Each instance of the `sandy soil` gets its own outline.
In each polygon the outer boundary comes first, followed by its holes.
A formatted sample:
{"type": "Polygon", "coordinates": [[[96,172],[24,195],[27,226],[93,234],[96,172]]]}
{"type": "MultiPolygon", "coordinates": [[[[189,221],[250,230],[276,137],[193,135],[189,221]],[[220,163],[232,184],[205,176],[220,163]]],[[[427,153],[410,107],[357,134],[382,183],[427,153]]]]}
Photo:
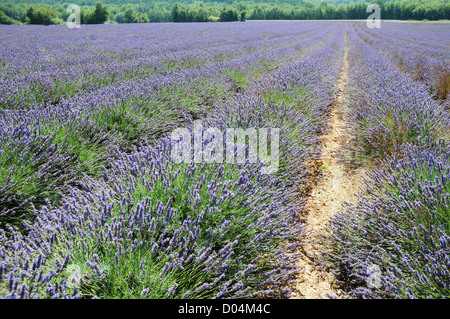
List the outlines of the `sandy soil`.
{"type": "Polygon", "coordinates": [[[310,164],[311,177],[307,186],[309,190],[305,220],[308,232],[307,241],[307,246],[303,247],[302,256],[299,261],[299,266],[303,268],[304,272],[298,275],[292,298],[304,298],[308,299],[327,298],[327,294],[338,296],[342,293],[335,287],[332,275],[323,271],[316,269],[314,265],[314,255],[321,252],[320,245],[316,241],[321,235],[327,232],[326,225],[330,218],[340,210],[343,202],[352,202],[357,198],[353,195],[358,192],[358,182],[361,172],[355,171],[350,173],[343,163],[338,162],[338,154],[344,145],[344,135],[343,128],[345,123],[342,114],[342,106],[345,102],[345,95],[348,70],[347,51],[347,37],[346,42],[343,67],[339,81],[339,89],[330,113],[330,124],[328,129],[321,137],[321,153],[319,159],[310,164]]]}

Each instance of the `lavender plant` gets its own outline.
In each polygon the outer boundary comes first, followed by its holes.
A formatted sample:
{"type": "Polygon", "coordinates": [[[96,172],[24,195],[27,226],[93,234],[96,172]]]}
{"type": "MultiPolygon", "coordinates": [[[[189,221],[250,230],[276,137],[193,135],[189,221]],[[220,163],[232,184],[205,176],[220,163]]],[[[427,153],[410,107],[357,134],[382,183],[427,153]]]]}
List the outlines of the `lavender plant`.
{"type": "Polygon", "coordinates": [[[322,258],[322,264],[331,267],[339,281],[350,297],[365,298],[446,298],[450,295],[449,250],[450,230],[449,201],[450,187],[449,176],[450,168],[448,143],[433,144],[431,140],[426,140],[418,146],[403,145],[403,156],[391,156],[380,163],[381,169],[375,169],[366,181],[368,191],[359,194],[357,203],[349,206],[331,220],[329,227],[334,233],[325,241],[327,249],[322,258]],[[369,267],[376,264],[381,270],[381,287],[368,287],[369,267]]]}

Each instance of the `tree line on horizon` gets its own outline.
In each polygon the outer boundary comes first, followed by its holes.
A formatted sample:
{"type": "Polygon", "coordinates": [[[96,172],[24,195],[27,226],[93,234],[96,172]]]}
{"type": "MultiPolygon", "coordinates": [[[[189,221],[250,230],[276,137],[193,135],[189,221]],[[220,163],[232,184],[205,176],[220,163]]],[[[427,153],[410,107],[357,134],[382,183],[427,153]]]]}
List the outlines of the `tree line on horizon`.
{"type": "MultiPolygon", "coordinates": [[[[336,5],[332,5],[325,1],[318,3],[303,1],[298,5],[289,2],[281,3],[274,0],[267,0],[267,2],[254,2],[249,0],[230,4],[225,2],[210,2],[196,1],[191,3],[181,2],[177,3],[169,2],[151,2],[136,4],[131,3],[123,4],[105,4],[98,1],[94,7],[90,5],[81,5],[81,24],[115,23],[181,22],[200,22],[262,20],[311,20],[344,19],[366,19],[370,13],[366,11],[368,3],[364,2],[336,5]]],[[[24,2],[12,3],[0,3],[0,24],[64,24],[70,14],[67,10],[69,3],[56,3],[50,0],[44,0],[44,4],[33,4],[24,2]]],[[[432,0],[426,3],[419,1],[392,1],[375,0],[371,2],[380,5],[382,19],[397,20],[433,20],[450,19],[450,4],[443,0],[432,0]]]]}

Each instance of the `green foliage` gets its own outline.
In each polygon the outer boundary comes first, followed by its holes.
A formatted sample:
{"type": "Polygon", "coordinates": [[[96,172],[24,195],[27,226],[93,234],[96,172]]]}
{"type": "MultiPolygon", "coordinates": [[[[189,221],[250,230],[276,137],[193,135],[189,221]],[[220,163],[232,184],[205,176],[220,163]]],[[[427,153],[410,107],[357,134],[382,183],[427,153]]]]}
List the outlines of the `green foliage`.
{"type": "Polygon", "coordinates": [[[223,8],[219,15],[219,20],[222,22],[238,21],[239,20],[239,16],[237,11],[235,9],[231,8],[223,8]]]}
{"type": "Polygon", "coordinates": [[[246,13],[245,11],[241,11],[240,16],[240,20],[241,22],[245,22],[246,20],[246,13]]]}
{"type": "Polygon", "coordinates": [[[171,13],[172,21],[174,22],[178,22],[179,20],[179,8],[177,2],[173,7],[171,13]]]}
{"type": "Polygon", "coordinates": [[[100,2],[97,2],[94,11],[90,12],[86,17],[86,24],[101,24],[107,21],[109,14],[108,9],[105,5],[100,2]]]}
{"type": "Polygon", "coordinates": [[[134,23],[146,23],[150,22],[147,14],[146,13],[138,12],[134,17],[134,23]]]}
{"type": "Polygon", "coordinates": [[[133,8],[129,8],[123,13],[124,23],[132,23],[134,20],[135,12],[133,8]]]}
{"type": "Polygon", "coordinates": [[[4,13],[3,11],[0,11],[0,24],[5,24],[10,25],[8,24],[13,24],[18,23],[4,13]]]}
{"type": "Polygon", "coordinates": [[[191,10],[190,8],[182,7],[175,3],[175,4],[172,8],[171,13],[171,17],[173,22],[205,22],[210,21],[209,16],[208,18],[208,13],[202,8],[191,10]]]}
{"type": "MultiPolygon", "coordinates": [[[[7,3],[0,3],[0,11],[2,12],[8,17],[15,21],[14,23],[25,23],[26,21],[26,13],[29,8],[29,5],[25,5],[21,4],[22,5],[7,3]]],[[[9,20],[3,20],[1,21],[9,22],[9,20]]],[[[0,23],[4,23],[2,22],[0,21],[0,23]]],[[[5,23],[8,24],[10,23],[5,23]]]]}
{"type": "Polygon", "coordinates": [[[27,12],[26,14],[29,24],[35,24],[44,25],[57,24],[58,12],[55,10],[51,8],[36,8],[30,7],[27,12]]]}
{"type": "Polygon", "coordinates": [[[147,14],[142,12],[137,12],[132,8],[131,7],[127,9],[124,12],[119,14],[116,18],[116,22],[121,23],[147,23],[149,22],[149,18],[147,14]]]}

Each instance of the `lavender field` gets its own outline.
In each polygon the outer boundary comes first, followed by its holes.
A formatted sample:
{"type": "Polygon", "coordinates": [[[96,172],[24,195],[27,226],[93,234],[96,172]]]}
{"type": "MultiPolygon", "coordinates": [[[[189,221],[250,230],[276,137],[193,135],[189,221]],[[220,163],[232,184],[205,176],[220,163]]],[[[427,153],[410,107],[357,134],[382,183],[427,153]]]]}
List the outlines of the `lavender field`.
{"type": "Polygon", "coordinates": [[[383,22],[381,29],[369,29],[364,21],[293,21],[279,22],[83,25],[79,30],[61,26],[0,26],[0,298],[177,298],[305,298],[320,292],[307,279],[311,272],[331,274],[334,288],[327,291],[328,298],[450,298],[450,103],[450,23],[407,23],[383,22]],[[198,121],[206,128],[279,129],[279,168],[272,175],[262,172],[263,160],[240,163],[174,162],[170,154],[174,144],[170,134],[179,127],[192,131],[198,121]],[[336,192],[349,195],[337,200],[325,193],[318,197],[323,224],[318,237],[309,225],[315,184],[325,181],[325,192],[337,176],[352,176],[360,183],[341,183],[336,192]],[[336,121],[342,124],[332,154],[333,162],[323,161],[327,134],[336,133],[336,121]],[[319,247],[304,265],[305,248],[313,244],[319,247]],[[374,264],[379,272],[372,284],[374,264]]]}

